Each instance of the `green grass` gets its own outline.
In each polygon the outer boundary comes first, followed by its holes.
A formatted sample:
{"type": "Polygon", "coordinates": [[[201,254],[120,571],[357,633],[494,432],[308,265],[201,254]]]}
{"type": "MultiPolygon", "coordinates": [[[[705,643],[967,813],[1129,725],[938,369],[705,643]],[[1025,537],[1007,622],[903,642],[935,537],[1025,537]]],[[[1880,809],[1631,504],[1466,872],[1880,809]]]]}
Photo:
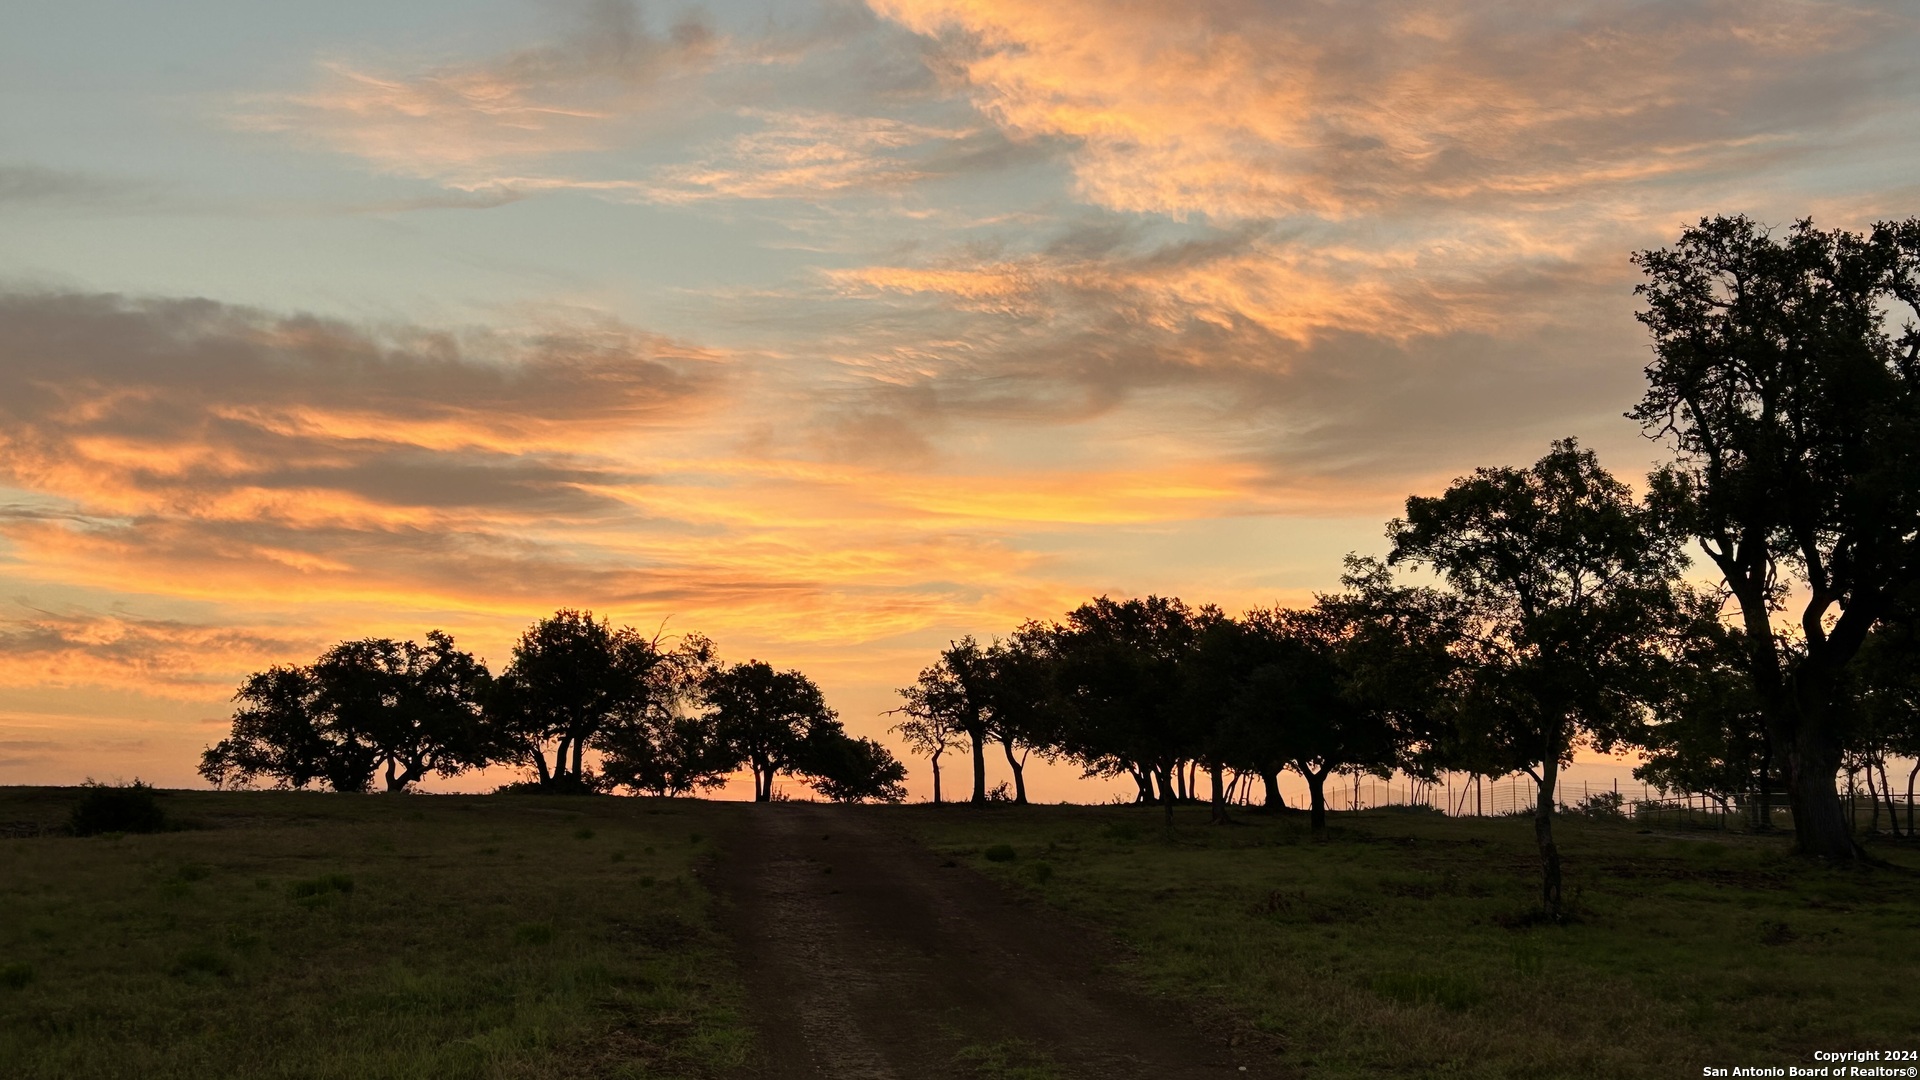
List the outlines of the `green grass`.
{"type": "MultiPolygon", "coordinates": [[[[159,834],[0,840],[0,1060],[8,1077],[701,1077],[727,1074],[744,1062],[749,1042],[725,950],[711,927],[708,896],[691,874],[710,846],[686,839],[716,807],[656,800],[182,792],[161,794],[168,818],[189,827],[159,834]]],[[[0,821],[64,822],[77,790],[0,788],[0,821]]]]}
{"type": "MultiPolygon", "coordinates": [[[[1810,1063],[1813,1050],[1911,1043],[1913,957],[1920,956],[1920,881],[1911,871],[1834,872],[1793,859],[1783,838],[1642,832],[1633,823],[1564,819],[1557,824],[1576,921],[1558,926],[1537,919],[1538,868],[1528,819],[1466,821],[1390,810],[1337,815],[1328,840],[1315,841],[1300,818],[1242,814],[1243,827],[1207,827],[1204,808],[1185,810],[1171,834],[1158,826],[1158,808],[1038,807],[977,812],[953,807],[906,810],[918,835],[936,849],[1113,931],[1125,945],[1131,975],[1241,1029],[1308,1077],[1559,1077],[1699,1075],[1703,1065],[1810,1063]]],[[[1912,848],[1877,852],[1896,864],[1920,865],[1912,848]]]]}

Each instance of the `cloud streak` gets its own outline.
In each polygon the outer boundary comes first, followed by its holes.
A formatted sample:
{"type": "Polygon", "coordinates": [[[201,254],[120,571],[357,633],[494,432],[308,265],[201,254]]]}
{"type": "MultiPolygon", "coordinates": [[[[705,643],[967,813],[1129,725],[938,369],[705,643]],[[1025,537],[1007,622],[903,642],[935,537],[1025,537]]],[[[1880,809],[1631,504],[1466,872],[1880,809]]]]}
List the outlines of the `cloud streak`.
{"type": "Polygon", "coordinates": [[[1795,2],[1540,5],[1515,3],[1473,5],[1385,0],[1347,4],[1147,3],[1128,5],[1123,15],[1089,0],[1044,5],[990,0],[877,0],[876,10],[942,43],[941,57],[986,113],[1014,134],[1074,140],[1077,190],[1094,204],[1125,211],[1261,218],[1306,214],[1335,220],[1373,213],[1416,214],[1431,206],[1552,205],[1620,187],[1751,168],[1781,154],[1813,149],[1811,124],[1849,116],[1895,63],[1877,36],[1911,21],[1871,6],[1795,2]]]}
{"type": "Polygon", "coordinates": [[[719,47],[712,32],[698,19],[683,19],[662,34],[648,30],[632,0],[588,0],[571,8],[572,24],[557,40],[472,62],[439,65],[411,74],[382,73],[345,59],[323,62],[318,85],[309,91],[259,99],[233,118],[242,129],[290,136],[362,158],[389,172],[443,180],[455,186],[492,187],[507,163],[606,147],[631,120],[672,96],[676,82],[703,70],[719,47]]]}

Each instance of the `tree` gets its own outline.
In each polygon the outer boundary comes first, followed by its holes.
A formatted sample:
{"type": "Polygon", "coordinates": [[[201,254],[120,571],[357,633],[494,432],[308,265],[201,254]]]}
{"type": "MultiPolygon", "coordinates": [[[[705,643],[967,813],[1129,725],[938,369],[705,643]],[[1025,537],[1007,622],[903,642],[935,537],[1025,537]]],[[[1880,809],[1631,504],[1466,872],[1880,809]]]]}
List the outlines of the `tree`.
{"type": "Polygon", "coordinates": [[[910,751],[927,756],[931,764],[933,803],[940,804],[943,798],[940,758],[949,750],[967,751],[966,732],[962,726],[964,714],[959,688],[950,671],[942,663],[922,670],[914,685],[897,690],[905,704],[892,712],[906,717],[888,730],[901,736],[910,751]]]}
{"type": "Polygon", "coordinates": [[[486,667],[470,654],[457,649],[451,636],[434,629],[425,645],[375,638],[340,643],[321,656],[310,669],[316,691],[314,706],[333,728],[370,748],[375,766],[382,767],[388,792],[399,792],[430,774],[449,776],[485,764],[490,749],[481,718],[481,704],[491,679],[486,667]]]}
{"type": "Polygon", "coordinates": [[[1692,616],[1662,666],[1658,693],[1651,698],[1646,722],[1634,739],[1645,751],[1646,761],[1634,769],[1634,778],[1668,789],[1707,794],[1725,804],[1730,799],[1758,793],[1757,819],[1763,829],[1770,820],[1774,756],[1764,716],[1746,669],[1750,649],[1741,630],[1721,622],[1719,596],[1696,596],[1690,604],[1692,616]]]}
{"type": "Polygon", "coordinates": [[[1484,468],[1456,482],[1440,497],[1409,497],[1405,518],[1389,523],[1390,563],[1420,563],[1442,574],[1463,605],[1467,623],[1460,650],[1472,688],[1459,720],[1478,729],[1482,744],[1505,751],[1537,784],[1535,834],[1543,871],[1542,902],[1551,913],[1561,909],[1561,866],[1551,827],[1558,772],[1581,739],[1604,751],[1623,739],[1651,690],[1645,679],[1672,624],[1671,585],[1684,564],[1677,540],[1575,441],[1567,438],[1528,469],[1484,468]]]}
{"type": "Polygon", "coordinates": [[[845,737],[834,711],[827,707],[818,686],[799,671],[777,671],[765,662],[755,660],[716,669],[706,678],[702,693],[718,735],[736,762],[745,762],[753,773],[755,802],[770,802],[776,775],[803,773],[816,763],[811,756],[832,733],[845,737]]]}
{"type": "Polygon", "coordinates": [[[247,787],[262,777],[271,777],[276,787],[300,789],[323,779],[337,791],[365,791],[372,778],[374,765],[369,749],[317,724],[312,704],[316,691],[309,669],[298,666],[278,666],[250,675],[233,698],[243,704],[235,713],[229,737],[204,750],[198,772],[215,787],[247,787]]]}
{"type": "Polygon", "coordinates": [[[1054,633],[1060,705],[1063,713],[1059,747],[1093,774],[1131,773],[1145,796],[1151,797],[1156,779],[1168,826],[1172,825],[1175,799],[1173,772],[1190,758],[1193,741],[1182,665],[1191,660],[1198,636],[1197,619],[1218,612],[1196,612],[1177,598],[1150,597],[1116,602],[1102,595],[1074,610],[1054,633]]]}
{"type": "Polygon", "coordinates": [[[429,775],[453,775],[486,762],[491,748],[479,710],[490,679],[485,667],[470,654],[457,649],[451,637],[435,629],[425,644],[381,638],[341,642],[304,668],[277,667],[249,677],[235,697],[246,704],[236,712],[231,736],[204,752],[199,772],[218,786],[245,784],[267,775],[280,786],[301,788],[322,779],[338,791],[365,791],[383,766],[387,791],[400,792],[429,775]]]}
{"type": "Polygon", "coordinates": [[[1020,626],[1006,641],[995,640],[986,652],[988,725],[992,737],[1000,743],[1014,781],[1014,803],[1024,806],[1028,801],[1023,770],[1031,753],[1038,751],[1045,760],[1052,760],[1059,735],[1059,713],[1054,686],[1057,656],[1052,628],[1033,621],[1020,626]]]}
{"type": "Polygon", "coordinates": [[[955,642],[942,652],[937,666],[944,674],[954,722],[968,738],[972,769],[971,803],[979,807],[987,802],[985,771],[985,743],[991,736],[989,693],[993,675],[987,653],[970,634],[955,642]]]}
{"type": "Polygon", "coordinates": [[[895,803],[904,800],[905,769],[884,746],[871,739],[848,737],[836,728],[818,727],[805,748],[801,771],[807,776],[809,785],[834,802],[853,803],[873,801],[895,803]]]}
{"type": "Polygon", "coordinates": [[[613,628],[605,619],[596,621],[590,611],[563,609],[529,627],[515,646],[509,667],[499,676],[487,706],[507,748],[507,760],[534,765],[541,788],[560,791],[588,791],[595,786],[585,764],[585,753],[609,728],[622,723],[642,723],[665,707],[678,686],[677,674],[656,638],[645,637],[630,627],[613,628]]]}
{"type": "Polygon", "coordinates": [[[639,722],[616,725],[603,732],[595,742],[601,753],[601,779],[608,785],[664,796],[677,796],[721,787],[739,763],[722,737],[715,721],[705,716],[666,715],[639,722]]]}
{"type": "Polygon", "coordinates": [[[740,764],[711,716],[689,711],[699,704],[705,683],[717,665],[713,643],[701,635],[686,635],[671,649],[660,649],[657,640],[650,643],[655,656],[644,674],[642,693],[632,693],[589,743],[600,755],[600,784],[672,797],[720,787],[740,764]]]}
{"type": "Polygon", "coordinates": [[[1890,616],[1875,627],[1860,651],[1856,681],[1861,701],[1862,724],[1855,746],[1880,771],[1880,790],[1888,805],[1892,831],[1898,836],[1903,829],[1893,800],[1893,786],[1885,771],[1888,756],[1906,757],[1914,761],[1905,778],[1906,807],[1905,836],[1916,836],[1913,805],[1916,779],[1920,777],[1920,623],[1915,622],[1920,610],[1912,589],[1894,607],[1890,616]]]}
{"type": "Polygon", "coordinates": [[[1674,247],[1637,253],[1634,260],[1648,278],[1636,289],[1647,303],[1638,317],[1655,339],[1646,395],[1629,415],[1672,447],[1676,458],[1651,479],[1660,504],[1709,556],[1740,608],[1748,654],[1746,667],[1786,775],[1799,852],[1847,862],[1859,854],[1835,782],[1852,715],[1845,675],[1872,627],[1920,572],[1920,330],[1910,320],[1896,333],[1889,328],[1894,311],[1920,315],[1920,219],[1876,225],[1870,235],[1820,230],[1804,219],[1779,237],[1744,217],[1716,217],[1685,230],[1674,247]],[[1788,610],[1790,596],[1797,602],[1796,648],[1786,649],[1772,618],[1788,610]]]}

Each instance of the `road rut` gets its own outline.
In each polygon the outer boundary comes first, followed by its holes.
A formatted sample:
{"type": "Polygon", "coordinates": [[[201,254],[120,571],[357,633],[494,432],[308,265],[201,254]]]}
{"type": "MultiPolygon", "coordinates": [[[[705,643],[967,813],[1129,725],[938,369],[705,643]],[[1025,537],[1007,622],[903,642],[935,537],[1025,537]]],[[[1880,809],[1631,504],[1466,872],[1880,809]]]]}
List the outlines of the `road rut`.
{"type": "Polygon", "coordinates": [[[761,1042],[755,1075],[770,1080],[909,1080],[980,1077],[1020,1066],[1046,1066],[1051,1076],[1108,1080],[1195,1080],[1272,1075],[1268,1069],[1187,1021],[1178,1007],[1140,995],[1106,965],[1114,950],[1090,931],[920,847],[858,808],[774,804],[744,808],[715,872],[761,1042]]]}

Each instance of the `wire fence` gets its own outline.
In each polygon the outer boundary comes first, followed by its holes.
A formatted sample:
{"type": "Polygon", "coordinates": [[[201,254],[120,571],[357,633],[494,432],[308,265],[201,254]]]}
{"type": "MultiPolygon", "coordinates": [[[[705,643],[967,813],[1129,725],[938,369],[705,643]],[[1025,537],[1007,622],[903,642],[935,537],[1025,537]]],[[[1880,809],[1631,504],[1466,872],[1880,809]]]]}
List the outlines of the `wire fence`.
{"type": "MultiPolygon", "coordinates": [[[[1577,782],[1559,784],[1554,801],[1557,812],[1629,818],[1647,827],[1736,831],[1790,830],[1793,826],[1787,791],[1747,792],[1723,795],[1667,790],[1644,784],[1577,782]]],[[[1325,797],[1330,810],[1418,809],[1459,817],[1503,817],[1534,814],[1539,792],[1533,779],[1520,773],[1503,777],[1453,775],[1431,781],[1402,777],[1383,780],[1367,777],[1326,784],[1325,797]]],[[[1842,801],[1857,831],[1908,837],[1920,836],[1920,799],[1897,791],[1871,790],[1861,783],[1842,783],[1842,801]]],[[[1235,785],[1239,802],[1255,799],[1252,784],[1235,785]]]]}

